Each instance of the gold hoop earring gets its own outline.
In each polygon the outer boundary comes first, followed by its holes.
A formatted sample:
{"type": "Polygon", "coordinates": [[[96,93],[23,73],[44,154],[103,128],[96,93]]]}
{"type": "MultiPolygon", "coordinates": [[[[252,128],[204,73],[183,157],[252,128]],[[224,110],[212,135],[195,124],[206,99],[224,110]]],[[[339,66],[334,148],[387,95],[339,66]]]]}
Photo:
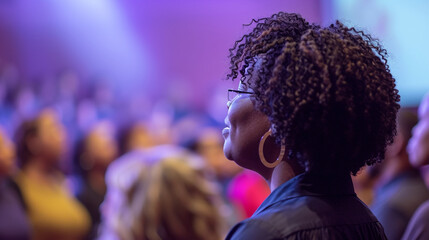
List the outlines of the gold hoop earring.
{"type": "Polygon", "coordinates": [[[270,129],[264,134],[260,141],[259,146],[259,156],[262,163],[265,167],[269,168],[273,168],[277,166],[280,163],[284,156],[285,152],[285,146],[282,142],[279,156],[275,162],[271,163],[266,160],[263,151],[264,145],[267,138],[272,134],[272,130],[270,129]]]}

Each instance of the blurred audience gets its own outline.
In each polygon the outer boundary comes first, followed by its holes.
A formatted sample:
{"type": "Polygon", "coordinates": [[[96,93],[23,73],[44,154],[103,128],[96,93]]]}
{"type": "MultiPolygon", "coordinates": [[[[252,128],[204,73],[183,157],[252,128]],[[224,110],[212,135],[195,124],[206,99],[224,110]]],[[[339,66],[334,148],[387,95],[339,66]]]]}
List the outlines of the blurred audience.
{"type": "Polygon", "coordinates": [[[195,239],[221,239],[223,235],[222,221],[219,211],[220,204],[218,189],[213,181],[203,160],[178,147],[164,145],[147,150],[141,150],[130,152],[114,162],[109,166],[106,176],[107,188],[107,194],[102,206],[102,230],[100,239],[120,239],[124,240],[133,239],[195,239]]]}
{"type": "MultiPolygon", "coordinates": [[[[413,130],[413,135],[408,146],[408,151],[410,154],[410,160],[413,165],[417,167],[421,167],[429,165],[429,92],[425,97],[421,103],[418,110],[419,116],[419,122],[413,130]]],[[[417,210],[413,216],[402,238],[402,239],[406,240],[421,239],[429,239],[429,201],[425,201],[417,210]]],[[[414,198],[414,196],[410,194],[409,198],[414,198]]]]}
{"type": "Polygon", "coordinates": [[[30,225],[26,215],[25,208],[21,193],[18,188],[15,182],[10,178],[14,169],[15,163],[15,148],[13,143],[11,142],[2,129],[0,129],[0,214],[0,239],[15,240],[25,240],[30,239],[31,233],[30,225]]]}
{"type": "MultiPolygon", "coordinates": [[[[103,175],[107,166],[116,156],[140,149],[147,149],[163,144],[171,144],[189,147],[207,161],[208,167],[214,170],[214,174],[225,202],[219,210],[220,214],[226,218],[225,225],[229,226],[246,217],[254,211],[247,202],[264,198],[265,190],[261,193],[257,186],[248,183],[245,191],[241,191],[236,184],[237,180],[232,181],[241,170],[235,163],[226,160],[222,150],[223,140],[219,132],[223,124],[212,119],[207,113],[185,108],[176,108],[177,104],[166,99],[156,102],[148,101],[152,97],[139,98],[138,104],[128,103],[137,96],[119,94],[108,82],[100,78],[94,82],[67,67],[56,74],[49,74],[32,79],[21,79],[20,71],[13,64],[1,62],[0,67],[0,125],[4,126],[6,135],[17,135],[20,170],[15,178],[16,183],[12,194],[16,197],[22,196],[22,201],[13,201],[27,207],[26,212],[31,223],[33,239],[61,238],[61,234],[72,230],[71,239],[78,238],[92,239],[96,237],[100,215],[98,206],[103,199],[106,188],[103,175]],[[111,122],[114,128],[120,126],[117,144],[113,138],[113,134],[99,122],[111,122]],[[70,228],[66,229],[66,216],[70,218],[81,219],[70,224],[70,228]],[[63,214],[74,207],[73,214],[63,214]],[[251,194],[239,195],[246,191],[251,194]],[[37,192],[46,192],[43,196],[37,192]],[[73,165],[75,172],[70,171],[73,165]],[[86,212],[82,206],[88,208],[86,212]]],[[[4,177],[3,186],[15,183],[4,177]]],[[[265,184],[262,179],[258,179],[260,187],[265,184]]],[[[240,176],[241,180],[251,178],[240,176]]]]}
{"type": "Polygon", "coordinates": [[[88,235],[88,239],[92,239],[96,237],[98,226],[100,222],[100,215],[99,208],[104,198],[106,190],[105,178],[105,173],[109,164],[117,157],[118,149],[115,138],[112,123],[103,121],[105,122],[100,122],[93,127],[85,137],[78,142],[75,153],[74,162],[77,169],[77,175],[80,181],[79,182],[76,195],[78,199],[86,208],[90,215],[92,224],[90,234],[88,235]]]}
{"type": "MultiPolygon", "coordinates": [[[[143,100],[136,106],[126,105],[129,96],[119,99],[113,88],[101,81],[91,84],[71,70],[63,71],[57,77],[43,76],[35,81],[20,78],[19,70],[10,64],[0,66],[0,128],[0,210],[3,214],[0,218],[0,239],[95,239],[100,232],[102,238],[134,239],[141,235],[143,239],[222,239],[224,227],[251,216],[270,191],[265,181],[253,172],[243,171],[234,163],[225,159],[222,148],[223,142],[219,129],[223,123],[213,122],[206,113],[178,111],[167,100],[156,104],[143,100]],[[76,168],[74,179],[79,179],[72,190],[66,183],[68,171],[63,171],[71,158],[76,168]],[[205,162],[177,147],[158,147],[164,143],[186,146],[200,156],[205,162]],[[8,136],[16,135],[18,161],[15,165],[15,148],[8,136]],[[66,152],[74,141],[78,143],[74,152],[66,152]],[[114,132],[117,126],[122,126],[117,141],[114,132]],[[100,213],[100,205],[104,199],[104,213],[100,213]],[[213,169],[213,179],[206,175],[213,169]],[[111,161],[123,155],[117,163],[111,161]],[[142,114],[140,105],[146,106],[142,114]]],[[[418,108],[419,122],[414,129],[411,138],[411,130],[417,120],[412,113],[401,110],[398,116],[398,133],[393,144],[387,148],[385,161],[376,168],[367,168],[354,180],[357,194],[369,205],[383,225],[389,239],[399,239],[411,215],[422,202],[429,198],[429,191],[424,186],[417,169],[426,177],[429,185],[429,102],[429,92],[418,108]]],[[[429,239],[429,201],[415,212],[402,239],[429,239]]]]}
{"type": "Polygon", "coordinates": [[[375,193],[373,203],[370,207],[374,214],[383,226],[387,237],[393,240],[401,238],[413,214],[420,204],[429,199],[429,190],[427,189],[418,169],[414,168],[410,163],[408,153],[406,149],[408,142],[411,137],[412,129],[418,123],[417,115],[407,110],[402,109],[398,112],[397,119],[397,133],[392,144],[387,147],[384,161],[373,167],[377,169],[378,175],[375,184],[375,193]]]}
{"type": "Polygon", "coordinates": [[[31,224],[33,233],[32,239],[38,240],[41,239],[80,239],[87,234],[90,224],[90,220],[88,214],[84,208],[65,188],[64,177],[59,168],[61,164],[61,158],[64,153],[66,137],[64,129],[53,110],[47,109],[41,112],[36,118],[23,122],[18,129],[16,134],[18,163],[21,169],[16,177],[16,181],[22,194],[31,224]]]}

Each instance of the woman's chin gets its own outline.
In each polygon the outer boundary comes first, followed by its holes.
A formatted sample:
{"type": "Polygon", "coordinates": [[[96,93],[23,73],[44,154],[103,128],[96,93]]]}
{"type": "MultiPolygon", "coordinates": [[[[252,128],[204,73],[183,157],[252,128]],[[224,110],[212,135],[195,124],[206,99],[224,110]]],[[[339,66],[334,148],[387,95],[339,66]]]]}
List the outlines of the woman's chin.
{"type": "Polygon", "coordinates": [[[229,160],[233,160],[231,151],[231,147],[228,139],[226,140],[225,140],[223,148],[223,150],[225,157],[229,160]]]}

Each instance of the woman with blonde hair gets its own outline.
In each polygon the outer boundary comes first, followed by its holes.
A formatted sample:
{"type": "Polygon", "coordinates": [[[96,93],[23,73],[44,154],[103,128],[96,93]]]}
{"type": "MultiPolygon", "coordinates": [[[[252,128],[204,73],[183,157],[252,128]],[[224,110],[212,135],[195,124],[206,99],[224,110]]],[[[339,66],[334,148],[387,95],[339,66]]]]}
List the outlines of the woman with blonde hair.
{"type": "Polygon", "coordinates": [[[106,174],[107,194],[102,206],[102,220],[101,239],[217,239],[221,239],[221,217],[218,211],[219,205],[218,189],[212,181],[203,160],[180,148],[171,146],[160,146],[147,150],[135,151],[127,154],[117,160],[110,165],[106,174]]]}

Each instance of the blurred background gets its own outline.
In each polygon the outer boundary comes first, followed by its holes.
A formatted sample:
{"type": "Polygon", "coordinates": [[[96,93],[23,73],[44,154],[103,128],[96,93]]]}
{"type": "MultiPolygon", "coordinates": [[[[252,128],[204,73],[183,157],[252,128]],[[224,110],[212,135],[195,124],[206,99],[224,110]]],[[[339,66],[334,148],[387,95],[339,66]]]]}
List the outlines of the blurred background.
{"type": "Polygon", "coordinates": [[[247,23],[253,18],[264,17],[280,10],[299,13],[309,21],[326,25],[338,19],[346,23],[368,31],[381,40],[390,55],[389,59],[392,72],[397,80],[403,106],[417,106],[423,95],[429,88],[429,33],[426,26],[429,21],[429,2],[422,0],[408,2],[380,0],[323,0],[287,1],[277,0],[261,1],[227,0],[209,1],[185,0],[181,1],[161,0],[156,2],[131,0],[115,1],[95,1],[75,0],[32,2],[17,0],[0,0],[0,95],[2,106],[1,125],[11,125],[10,117],[24,117],[32,114],[43,106],[53,106],[59,111],[62,119],[71,124],[76,121],[82,128],[99,118],[111,118],[120,123],[124,121],[166,117],[165,121],[173,121],[189,113],[206,115],[216,124],[222,124],[225,113],[226,89],[238,84],[224,81],[228,65],[228,49],[245,31],[241,24],[247,23]]]}
{"type": "MultiPolygon", "coordinates": [[[[206,160],[215,174],[226,202],[234,206],[228,221],[229,226],[250,215],[269,193],[269,189],[259,176],[241,172],[235,165],[224,158],[222,151],[223,140],[220,133],[226,113],[227,88],[237,88],[238,82],[225,81],[228,70],[228,49],[247,31],[242,25],[250,22],[252,18],[261,18],[280,11],[299,13],[310,22],[325,25],[332,23],[337,19],[350,26],[367,31],[380,40],[389,53],[390,70],[396,79],[403,107],[415,109],[429,88],[429,1],[423,0],[397,1],[377,0],[162,0],[155,1],[141,0],[46,0],[42,1],[0,0],[0,125],[5,135],[13,139],[17,128],[24,120],[35,118],[44,109],[49,109],[48,118],[54,114],[64,129],[67,148],[63,153],[62,171],[68,175],[81,175],[94,168],[94,163],[81,162],[76,155],[85,151],[85,144],[96,150],[114,149],[103,156],[92,156],[108,163],[115,158],[131,150],[163,144],[180,145],[198,153],[206,160]],[[250,195],[254,201],[246,202],[250,195]],[[251,187],[242,189],[245,184],[251,187]]],[[[70,188],[78,197],[79,187],[83,184],[72,177],[70,188]]],[[[98,201],[93,209],[96,213],[105,193],[105,187],[102,183],[98,201]]],[[[102,178],[108,164],[100,164],[102,178]]]]}

